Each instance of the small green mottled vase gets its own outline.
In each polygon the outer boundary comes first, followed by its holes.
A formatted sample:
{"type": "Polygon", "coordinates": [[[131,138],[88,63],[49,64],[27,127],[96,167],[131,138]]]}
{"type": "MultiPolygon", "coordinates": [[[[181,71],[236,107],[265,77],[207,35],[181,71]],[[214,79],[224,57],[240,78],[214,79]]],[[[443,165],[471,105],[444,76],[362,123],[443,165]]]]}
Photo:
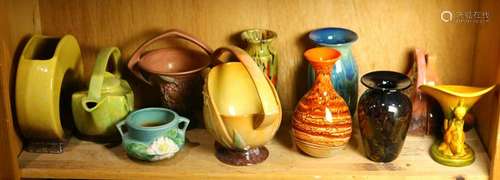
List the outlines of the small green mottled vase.
{"type": "Polygon", "coordinates": [[[247,48],[245,49],[248,53],[254,60],[262,71],[265,73],[275,86],[276,86],[278,78],[277,73],[278,59],[276,50],[270,46],[271,42],[277,37],[277,34],[273,31],[261,29],[251,29],[245,31],[241,33],[241,38],[247,42],[248,44],[247,48]]]}

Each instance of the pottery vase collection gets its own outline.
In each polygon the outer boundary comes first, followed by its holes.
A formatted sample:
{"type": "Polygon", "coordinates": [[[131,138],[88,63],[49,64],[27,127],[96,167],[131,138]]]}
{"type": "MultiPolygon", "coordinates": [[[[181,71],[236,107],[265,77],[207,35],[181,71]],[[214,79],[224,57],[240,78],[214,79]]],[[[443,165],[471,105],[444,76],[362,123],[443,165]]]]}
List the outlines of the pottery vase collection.
{"type": "Polygon", "coordinates": [[[63,143],[65,136],[70,135],[64,131],[70,129],[68,119],[71,121],[71,110],[70,106],[63,106],[71,103],[71,94],[78,90],[81,86],[83,77],[83,64],[81,60],[80,48],[76,39],[70,35],[66,35],[62,37],[53,37],[38,35],[34,35],[28,42],[21,54],[17,71],[15,94],[16,110],[18,123],[22,134],[26,140],[25,150],[33,152],[58,153],[63,153],[63,143]]]}
{"type": "Polygon", "coordinates": [[[212,50],[202,42],[193,36],[179,30],[173,29],[151,39],[140,46],[133,54],[127,66],[135,76],[147,83],[158,86],[163,96],[161,99],[164,107],[171,109],[177,112],[181,115],[197,121],[193,124],[201,125],[202,121],[202,94],[201,94],[203,82],[202,71],[206,69],[211,62],[211,58],[212,50]],[[185,40],[194,44],[202,49],[204,53],[186,48],[175,47],[173,48],[163,48],[147,51],[146,48],[161,39],[171,39],[176,38],[185,40]],[[149,78],[144,77],[145,73],[149,78]]]}
{"type": "Polygon", "coordinates": [[[251,57],[252,57],[259,67],[268,77],[272,81],[274,86],[276,86],[278,78],[277,75],[278,62],[278,58],[276,50],[271,46],[271,42],[276,39],[277,35],[274,31],[261,29],[251,29],[245,31],[241,33],[241,38],[247,42],[247,46],[245,50],[246,50],[251,57]]]}
{"type": "Polygon", "coordinates": [[[352,123],[349,108],[343,98],[337,94],[332,84],[330,74],[334,65],[341,55],[340,52],[334,49],[323,47],[308,49],[304,55],[315,71],[316,78],[312,87],[300,100],[297,105],[292,118],[292,131],[294,142],[299,149],[309,155],[316,157],[326,157],[331,156],[334,150],[344,148],[351,136],[352,130],[352,123]]]}
{"type": "Polygon", "coordinates": [[[470,165],[474,162],[475,158],[473,149],[465,143],[465,134],[463,130],[465,121],[465,116],[470,109],[482,96],[495,88],[495,85],[484,88],[466,86],[450,85],[438,85],[434,86],[430,85],[423,85],[418,87],[425,93],[435,98],[440,104],[444,113],[444,123],[443,121],[444,136],[437,141],[431,146],[430,153],[431,157],[438,163],[448,166],[458,167],[470,165]]]}
{"type": "Polygon", "coordinates": [[[377,162],[390,162],[396,159],[402,148],[409,126],[411,120],[412,106],[410,99],[400,91],[408,88],[411,84],[410,79],[406,76],[397,72],[385,71],[376,71],[365,74],[361,79],[362,84],[369,88],[363,94],[359,100],[358,109],[358,114],[359,126],[365,154],[370,160],[377,162]]]}
{"type": "Polygon", "coordinates": [[[121,54],[119,49],[115,47],[111,47],[102,49],[97,56],[96,62],[93,68],[88,91],[80,91],[72,95],[72,109],[75,125],[79,132],[81,138],[97,141],[115,141],[119,139],[119,135],[115,127],[116,122],[123,120],[127,116],[129,112],[133,111],[134,102],[134,98],[132,90],[127,81],[120,79],[121,75],[118,69],[121,54]],[[114,73],[107,72],[106,69],[110,60],[109,66],[114,67],[114,73]]]}
{"type": "Polygon", "coordinates": [[[181,150],[185,142],[185,136],[187,127],[190,121],[186,118],[179,115],[173,111],[165,108],[145,108],[133,112],[124,120],[116,124],[116,126],[122,138],[122,144],[129,156],[146,161],[156,161],[171,158],[178,152],[181,150]],[[127,126],[126,131],[123,130],[123,126],[127,126]]]}
{"type": "MultiPolygon", "coordinates": [[[[358,68],[351,49],[352,44],[358,39],[358,35],[354,32],[348,29],[342,28],[332,27],[330,28],[325,28],[317,29],[309,33],[309,39],[317,45],[336,49],[341,53],[341,57],[335,64],[330,74],[331,80],[335,89],[346,102],[348,105],[352,117],[355,113],[358,97],[358,68]]],[[[310,65],[308,68],[308,88],[312,86],[315,79],[315,72],[310,65]]]]}
{"type": "MultiPolygon", "coordinates": [[[[262,29],[252,29],[241,32],[241,37],[247,44],[246,51],[235,46],[224,46],[214,51],[195,37],[179,30],[172,29],[145,42],[134,52],[128,63],[128,69],[139,79],[161,90],[163,107],[146,108],[134,111],[134,95],[128,82],[122,79],[119,70],[121,51],[115,47],[104,48],[98,54],[90,79],[88,90],[76,92],[82,88],[83,67],[79,44],[73,36],[54,37],[35,35],[30,39],[20,55],[15,87],[15,104],[19,129],[25,140],[23,149],[31,152],[62,153],[74,124],[81,138],[104,142],[113,141],[121,138],[123,147],[129,156],[143,161],[155,161],[172,158],[181,151],[186,141],[186,131],[192,119],[196,127],[205,126],[207,131],[215,138],[215,157],[221,162],[236,166],[254,165],[265,161],[271,152],[264,146],[270,142],[278,130],[282,120],[282,107],[276,90],[278,61],[277,54],[271,43],[277,36],[274,31],[262,29]],[[188,41],[203,51],[198,51],[188,48],[172,47],[149,50],[148,47],[162,39],[175,39],[188,41]],[[71,101],[71,107],[63,106],[71,101]],[[71,125],[71,111],[74,121],[71,125]]],[[[494,89],[495,85],[486,88],[451,85],[435,85],[439,80],[430,65],[431,58],[423,50],[415,49],[408,76],[393,71],[376,71],[365,74],[361,79],[361,83],[368,88],[357,102],[358,90],[358,70],[350,46],[359,38],[355,32],[342,28],[320,28],[309,33],[310,40],[320,46],[304,51],[304,58],[309,62],[308,73],[308,91],[298,102],[292,116],[291,129],[292,141],[299,150],[312,157],[330,157],[337,150],[345,148],[352,135],[352,117],[356,111],[364,153],[368,159],[377,162],[390,162],[396,159],[401,152],[407,133],[420,136],[443,133],[430,149],[430,156],[440,164],[457,167],[470,165],[475,159],[473,149],[465,143],[465,130],[473,126],[472,116],[467,112],[483,95],[494,89]]]]}
{"type": "Polygon", "coordinates": [[[217,49],[214,53],[214,58],[218,61],[222,61],[208,72],[203,89],[204,101],[204,120],[206,129],[216,140],[216,154],[217,159],[229,165],[242,166],[256,164],[264,161],[268,157],[269,151],[263,146],[271,140],[281,124],[282,112],[281,105],[276,91],[272,83],[259,68],[249,55],[243,50],[234,46],[228,46],[217,49]],[[238,62],[227,62],[229,55],[233,55],[238,62]]]}

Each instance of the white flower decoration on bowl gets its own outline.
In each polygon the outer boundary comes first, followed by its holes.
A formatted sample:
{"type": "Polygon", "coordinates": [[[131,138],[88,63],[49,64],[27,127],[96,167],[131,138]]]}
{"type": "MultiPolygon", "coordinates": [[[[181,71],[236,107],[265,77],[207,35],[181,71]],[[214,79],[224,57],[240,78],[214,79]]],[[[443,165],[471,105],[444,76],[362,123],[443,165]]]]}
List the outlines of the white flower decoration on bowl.
{"type": "Polygon", "coordinates": [[[176,145],[174,141],[167,137],[160,137],[156,139],[155,139],[147,149],[147,153],[151,155],[156,155],[150,160],[154,161],[172,157],[175,153],[179,151],[179,147],[176,145]]]}

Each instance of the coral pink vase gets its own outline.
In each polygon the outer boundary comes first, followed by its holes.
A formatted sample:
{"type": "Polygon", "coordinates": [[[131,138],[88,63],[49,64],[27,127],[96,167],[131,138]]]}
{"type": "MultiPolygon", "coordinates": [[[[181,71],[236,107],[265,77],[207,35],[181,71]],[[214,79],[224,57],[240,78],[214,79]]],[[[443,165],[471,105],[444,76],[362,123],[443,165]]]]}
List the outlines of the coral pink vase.
{"type": "Polygon", "coordinates": [[[423,92],[417,88],[420,86],[426,84],[439,84],[440,82],[433,70],[429,65],[430,58],[425,51],[417,48],[413,53],[412,66],[407,74],[412,81],[412,87],[407,90],[408,94],[412,101],[412,117],[408,133],[411,135],[421,136],[426,135],[438,134],[440,130],[442,120],[444,117],[443,113],[439,104],[435,99],[422,93],[423,92]]]}

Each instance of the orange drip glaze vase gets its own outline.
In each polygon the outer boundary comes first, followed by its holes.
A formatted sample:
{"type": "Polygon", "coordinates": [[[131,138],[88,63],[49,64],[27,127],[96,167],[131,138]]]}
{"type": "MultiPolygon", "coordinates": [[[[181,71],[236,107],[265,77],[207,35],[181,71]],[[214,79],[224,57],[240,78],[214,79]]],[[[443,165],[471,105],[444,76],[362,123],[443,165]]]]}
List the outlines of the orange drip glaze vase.
{"type": "Polygon", "coordinates": [[[301,99],[296,107],[293,116],[292,126],[293,126],[292,132],[295,144],[300,150],[313,157],[330,157],[334,151],[338,149],[343,149],[350,139],[352,131],[352,122],[348,106],[342,97],[335,91],[330,79],[330,73],[335,63],[341,55],[338,50],[322,47],[307,50],[304,55],[314,69],[316,76],[315,81],[312,87],[301,99]]]}

